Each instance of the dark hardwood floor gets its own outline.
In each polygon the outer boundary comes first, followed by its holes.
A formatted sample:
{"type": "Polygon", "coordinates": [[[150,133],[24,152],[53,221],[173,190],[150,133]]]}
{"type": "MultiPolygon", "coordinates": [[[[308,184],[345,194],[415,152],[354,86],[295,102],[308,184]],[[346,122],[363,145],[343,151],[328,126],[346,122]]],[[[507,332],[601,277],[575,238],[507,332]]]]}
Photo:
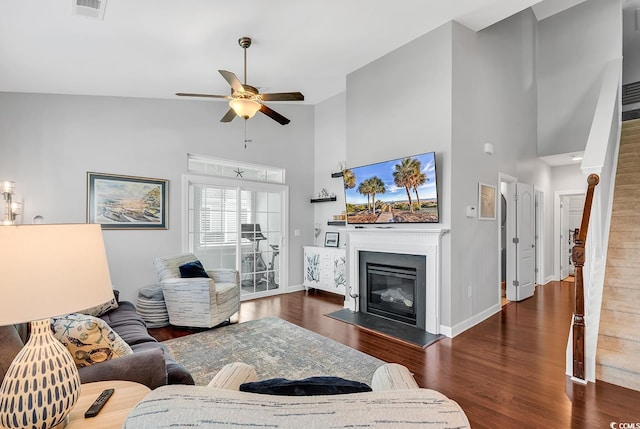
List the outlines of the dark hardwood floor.
{"type": "MultiPolygon", "coordinates": [[[[573,283],[552,282],[537,289],[535,296],[522,302],[508,304],[501,312],[452,339],[446,338],[423,350],[358,328],[323,315],[342,308],[342,298],[333,294],[318,292],[299,292],[245,302],[231,322],[241,322],[269,316],[276,316],[388,362],[397,362],[409,367],[420,386],[437,390],[457,401],[465,411],[473,428],[598,428],[621,427],[619,423],[632,423],[634,428],[640,427],[640,393],[603,382],[590,383],[586,386],[572,383],[565,375],[565,353],[573,302],[573,283]]],[[[172,328],[150,329],[151,334],[161,340],[190,334],[194,331],[172,328]]]]}

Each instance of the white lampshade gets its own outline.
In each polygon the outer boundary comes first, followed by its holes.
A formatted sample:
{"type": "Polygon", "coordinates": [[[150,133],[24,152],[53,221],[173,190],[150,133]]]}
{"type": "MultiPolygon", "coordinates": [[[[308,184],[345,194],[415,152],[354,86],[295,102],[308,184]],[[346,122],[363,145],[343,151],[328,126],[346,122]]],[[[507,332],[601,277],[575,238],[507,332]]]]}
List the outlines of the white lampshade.
{"type": "Polygon", "coordinates": [[[261,109],[261,104],[253,100],[246,98],[237,98],[230,101],[229,106],[234,110],[237,115],[246,119],[253,117],[257,111],[261,109]]]}
{"type": "Polygon", "coordinates": [[[4,181],[0,181],[0,193],[5,194],[12,194],[15,187],[15,182],[6,180],[4,181]]]}
{"type": "Polygon", "coordinates": [[[112,288],[101,228],[96,224],[63,225],[22,225],[0,226],[0,325],[7,325],[31,321],[30,339],[13,361],[0,385],[0,425],[4,428],[51,428],[65,422],[69,413],[79,398],[80,390],[80,379],[72,356],[62,344],[52,336],[50,325],[50,317],[81,310],[105,303],[113,298],[112,288]]]}
{"type": "Polygon", "coordinates": [[[58,225],[16,225],[0,227],[0,326],[26,322],[70,313],[104,303],[113,298],[113,293],[101,228],[99,224],[60,224],[58,225]]]}

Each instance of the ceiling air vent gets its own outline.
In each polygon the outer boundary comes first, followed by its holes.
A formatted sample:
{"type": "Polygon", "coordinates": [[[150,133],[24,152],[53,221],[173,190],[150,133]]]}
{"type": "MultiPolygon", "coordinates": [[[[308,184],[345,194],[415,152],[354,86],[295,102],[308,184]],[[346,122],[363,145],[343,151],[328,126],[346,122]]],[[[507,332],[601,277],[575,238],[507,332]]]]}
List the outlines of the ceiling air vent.
{"type": "Polygon", "coordinates": [[[86,17],[99,19],[103,20],[106,6],[107,0],[72,0],[72,9],[74,14],[86,17]]]}
{"type": "Polygon", "coordinates": [[[640,102],[640,82],[636,82],[628,84],[622,86],[622,104],[625,105],[640,102]]]}

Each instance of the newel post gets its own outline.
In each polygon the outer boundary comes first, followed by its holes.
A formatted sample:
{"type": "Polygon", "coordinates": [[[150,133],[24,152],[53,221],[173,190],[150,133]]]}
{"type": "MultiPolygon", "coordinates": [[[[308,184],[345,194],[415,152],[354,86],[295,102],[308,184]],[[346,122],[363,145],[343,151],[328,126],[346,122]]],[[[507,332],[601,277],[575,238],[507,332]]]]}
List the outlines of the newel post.
{"type": "Polygon", "coordinates": [[[599,182],[599,176],[595,174],[591,174],[587,179],[588,185],[581,224],[580,228],[574,231],[574,240],[575,244],[572,250],[572,258],[575,268],[575,299],[573,329],[573,377],[578,379],[585,380],[584,366],[585,358],[585,325],[583,268],[585,260],[585,247],[593,196],[595,187],[599,182]]]}

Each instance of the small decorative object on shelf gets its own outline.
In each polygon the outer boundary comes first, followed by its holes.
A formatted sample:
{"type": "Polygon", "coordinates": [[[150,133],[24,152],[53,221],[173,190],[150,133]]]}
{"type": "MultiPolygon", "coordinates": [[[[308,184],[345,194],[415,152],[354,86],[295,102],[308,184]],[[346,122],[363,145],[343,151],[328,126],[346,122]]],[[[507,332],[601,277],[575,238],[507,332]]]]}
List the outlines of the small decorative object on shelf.
{"type": "Polygon", "coordinates": [[[341,171],[337,172],[331,173],[331,177],[334,178],[344,177],[343,176],[343,171],[341,171]]]}
{"type": "Polygon", "coordinates": [[[323,188],[318,194],[318,198],[313,198],[309,201],[312,203],[336,201],[336,197],[334,193],[330,195],[326,188],[323,188]]]}

